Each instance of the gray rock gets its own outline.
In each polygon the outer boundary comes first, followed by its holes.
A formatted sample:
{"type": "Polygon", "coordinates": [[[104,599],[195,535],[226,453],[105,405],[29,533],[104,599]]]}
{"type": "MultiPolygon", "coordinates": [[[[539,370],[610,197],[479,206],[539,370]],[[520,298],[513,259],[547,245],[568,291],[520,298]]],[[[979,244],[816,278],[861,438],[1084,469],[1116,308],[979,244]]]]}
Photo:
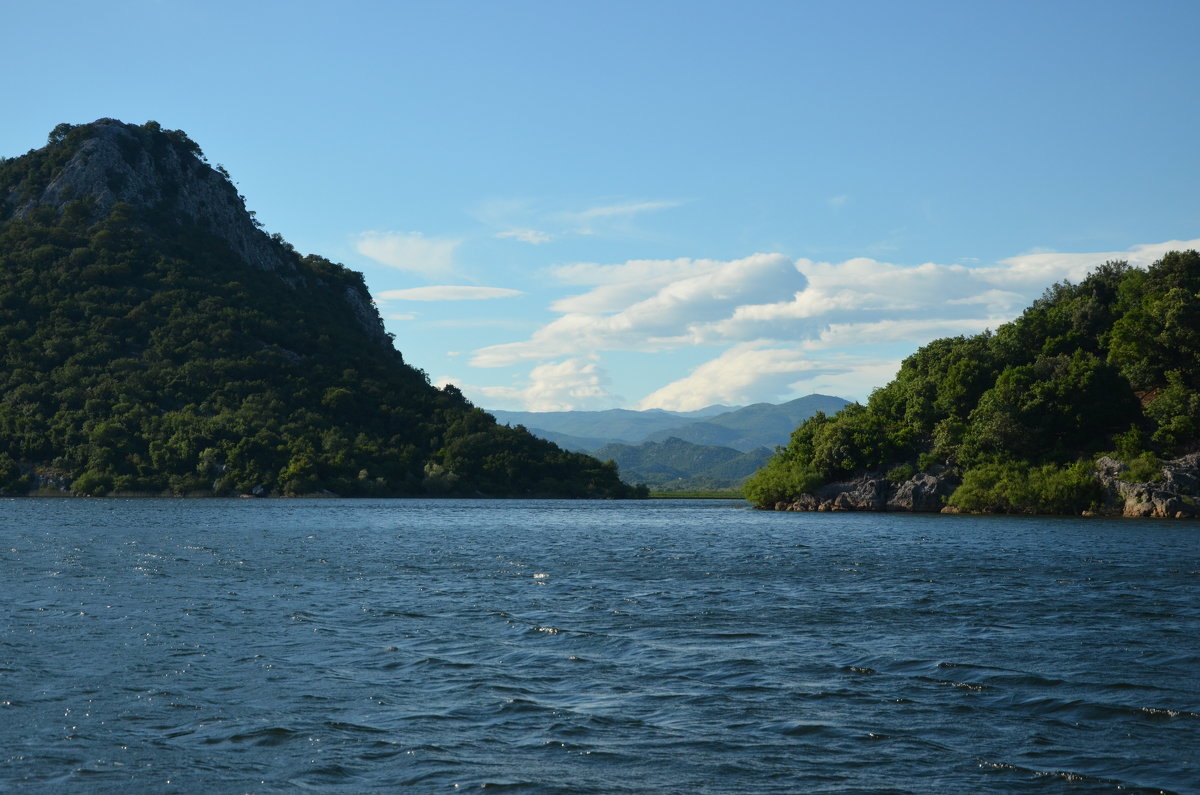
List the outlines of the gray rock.
{"type": "Polygon", "coordinates": [[[953,492],[959,482],[944,470],[934,473],[919,473],[912,478],[895,486],[879,473],[871,473],[849,481],[826,484],[812,494],[804,494],[791,503],[777,503],[775,510],[808,511],[869,511],[936,512],[942,510],[945,498],[953,492]]]}
{"type": "Polygon", "coordinates": [[[1105,490],[1104,512],[1128,517],[1149,518],[1195,518],[1200,516],[1200,452],[1163,462],[1160,479],[1144,482],[1127,481],[1128,468],[1121,462],[1110,457],[1103,457],[1097,460],[1095,469],[1097,478],[1105,490]]]}
{"type": "MultiPolygon", "coordinates": [[[[186,136],[168,132],[158,132],[112,119],[101,119],[86,126],[89,132],[51,182],[32,196],[18,195],[16,188],[6,194],[0,190],[0,207],[10,206],[12,218],[27,218],[46,206],[61,214],[72,201],[87,199],[92,221],[102,219],[118,202],[151,209],[210,232],[226,244],[232,253],[254,269],[278,273],[284,282],[298,289],[328,289],[326,284],[305,284],[298,268],[298,255],[278,237],[265,234],[246,209],[244,199],[226,176],[203,160],[194,144],[189,147],[186,136]]],[[[363,329],[381,342],[392,345],[365,285],[357,283],[334,295],[348,303],[363,329]]]]}
{"type": "Polygon", "coordinates": [[[939,512],[945,505],[945,501],[958,485],[957,481],[946,476],[944,472],[938,475],[927,473],[919,473],[910,479],[898,485],[889,499],[887,505],[888,510],[916,512],[939,512]]]}

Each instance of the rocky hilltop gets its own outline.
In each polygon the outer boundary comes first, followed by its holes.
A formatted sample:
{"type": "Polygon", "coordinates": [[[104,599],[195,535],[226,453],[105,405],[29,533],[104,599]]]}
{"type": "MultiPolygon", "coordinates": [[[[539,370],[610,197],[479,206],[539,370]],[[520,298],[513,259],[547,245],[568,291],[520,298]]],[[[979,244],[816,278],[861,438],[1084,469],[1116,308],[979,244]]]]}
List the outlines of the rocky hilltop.
{"type": "Polygon", "coordinates": [[[102,119],[85,126],[60,125],[49,135],[51,148],[73,140],[65,148],[46,153],[51,163],[44,180],[9,186],[0,205],[10,205],[12,219],[30,219],[38,208],[48,208],[60,215],[68,205],[80,199],[87,203],[89,221],[102,219],[119,201],[141,207],[153,207],[181,222],[196,224],[223,240],[246,263],[261,270],[296,271],[289,254],[259,229],[230,179],[206,162],[198,145],[180,131],[164,131],[154,121],[138,127],[112,119],[102,119]]]}
{"type": "MultiPolygon", "coordinates": [[[[35,178],[12,184],[0,194],[0,214],[19,220],[30,220],[42,209],[60,219],[68,206],[89,223],[105,218],[118,203],[153,210],[159,221],[172,225],[187,224],[203,230],[226,245],[241,261],[258,270],[277,272],[281,278],[294,284],[299,276],[294,250],[278,236],[265,235],[225,171],[208,165],[199,146],[180,130],[164,130],[155,121],[139,126],[105,118],[83,126],[61,124],[50,133],[48,149],[31,151],[26,157],[40,160],[35,178]]],[[[381,340],[386,332],[364,284],[347,285],[341,295],[366,333],[381,340]]],[[[151,223],[143,227],[152,233],[157,224],[151,223]]]]}
{"type": "Polygon", "coordinates": [[[423,372],[408,365],[385,331],[361,275],[316,255],[302,256],[282,238],[263,231],[222,168],[209,166],[197,144],[181,131],[104,119],[89,124],[56,126],[46,146],[0,162],[0,493],[296,495],[630,496],[633,492],[610,466],[497,423],[451,387],[436,390],[423,372]]]}

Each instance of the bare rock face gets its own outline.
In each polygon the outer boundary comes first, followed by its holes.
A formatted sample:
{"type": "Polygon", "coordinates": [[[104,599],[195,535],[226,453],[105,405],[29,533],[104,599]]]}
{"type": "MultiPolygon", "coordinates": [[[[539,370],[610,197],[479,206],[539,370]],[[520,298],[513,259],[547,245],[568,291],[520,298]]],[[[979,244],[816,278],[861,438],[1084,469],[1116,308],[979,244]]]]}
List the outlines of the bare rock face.
{"type": "Polygon", "coordinates": [[[233,251],[252,266],[266,271],[295,269],[293,257],[255,225],[235,187],[219,172],[201,159],[199,148],[181,133],[163,132],[155,126],[138,126],[103,118],[86,126],[86,135],[72,155],[39,194],[24,199],[14,208],[13,217],[26,218],[40,207],[50,206],[61,212],[71,201],[87,199],[95,216],[103,216],[118,202],[160,210],[179,220],[194,223],[224,239],[233,251]]]}
{"type": "Polygon", "coordinates": [[[951,495],[958,484],[957,480],[952,479],[945,474],[919,473],[896,487],[888,502],[888,509],[915,512],[938,512],[943,509],[946,499],[951,495]]]}
{"type": "Polygon", "coordinates": [[[804,494],[792,503],[777,503],[774,510],[805,511],[854,511],[939,512],[944,508],[945,500],[959,484],[947,471],[937,473],[920,473],[899,484],[893,484],[880,474],[868,474],[850,481],[825,484],[813,494],[804,494]]]}
{"type": "Polygon", "coordinates": [[[106,118],[78,127],[62,124],[51,133],[51,146],[72,146],[68,159],[56,165],[47,182],[13,187],[6,196],[0,189],[0,208],[8,208],[10,217],[24,219],[49,209],[60,215],[76,202],[83,202],[92,222],[106,216],[117,204],[128,204],[156,220],[149,227],[165,221],[202,229],[226,243],[232,253],[253,269],[276,273],[284,283],[296,289],[331,290],[330,300],[345,302],[364,330],[381,343],[392,347],[380,317],[360,276],[350,286],[326,284],[323,279],[307,280],[300,275],[299,255],[277,235],[267,235],[259,226],[224,170],[211,167],[204,159],[199,147],[181,131],[164,130],[156,123],[133,125],[106,118]]]}
{"type": "Polygon", "coordinates": [[[1105,490],[1105,511],[1129,517],[1156,518],[1200,518],[1200,453],[1194,453],[1180,458],[1164,462],[1161,479],[1150,482],[1135,482],[1125,479],[1129,469],[1121,462],[1109,457],[1101,457],[1096,463],[1096,475],[1105,490]]]}

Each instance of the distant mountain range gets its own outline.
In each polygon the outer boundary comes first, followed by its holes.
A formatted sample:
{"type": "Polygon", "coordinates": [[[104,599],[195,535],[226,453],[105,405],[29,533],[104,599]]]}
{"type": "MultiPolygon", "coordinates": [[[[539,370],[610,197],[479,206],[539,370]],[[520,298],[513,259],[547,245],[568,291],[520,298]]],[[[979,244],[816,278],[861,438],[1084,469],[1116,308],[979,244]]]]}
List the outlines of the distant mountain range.
{"type": "Polygon", "coordinates": [[[514,426],[521,425],[535,435],[553,442],[564,449],[591,454],[602,460],[615,460],[624,481],[644,483],[659,490],[735,489],[770,457],[776,446],[786,445],[794,428],[819,411],[832,415],[850,403],[842,398],[813,394],[781,404],[759,403],[744,407],[712,406],[692,412],[675,412],[656,409],[643,411],[626,410],[549,412],[491,411],[499,422],[514,426]]]}

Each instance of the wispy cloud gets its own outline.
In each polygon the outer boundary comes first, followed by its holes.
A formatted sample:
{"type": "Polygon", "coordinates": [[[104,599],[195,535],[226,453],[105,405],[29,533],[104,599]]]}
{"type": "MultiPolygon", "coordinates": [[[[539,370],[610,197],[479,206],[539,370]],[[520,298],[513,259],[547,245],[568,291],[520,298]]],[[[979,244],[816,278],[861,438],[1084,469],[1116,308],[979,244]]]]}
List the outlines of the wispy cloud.
{"type": "Polygon", "coordinates": [[[554,207],[549,202],[510,198],[489,200],[477,206],[474,213],[478,220],[495,230],[493,237],[538,245],[577,235],[595,236],[640,234],[635,221],[640,216],[681,206],[681,201],[660,199],[656,200],[638,199],[593,204],[582,208],[554,207]]]}
{"type": "Polygon", "coordinates": [[[485,300],[518,296],[524,294],[519,290],[495,287],[448,285],[388,290],[380,292],[376,298],[383,300],[400,300],[425,302],[443,301],[485,300]]]}
{"type": "Polygon", "coordinates": [[[647,213],[661,211],[679,206],[682,202],[667,200],[659,201],[633,201],[595,206],[579,211],[558,213],[558,217],[573,233],[581,235],[591,235],[616,233],[629,234],[632,229],[630,225],[634,217],[647,213]]]}
{"type": "Polygon", "coordinates": [[[418,232],[373,232],[361,234],[355,246],[359,253],[387,266],[433,278],[442,277],[455,272],[454,254],[461,242],[457,239],[429,238],[418,232]]]}
{"type": "Polygon", "coordinates": [[[682,202],[666,200],[668,201],[634,201],[598,206],[574,213],[564,213],[565,217],[583,220],[635,215],[677,207],[682,202]]]}
{"type": "Polygon", "coordinates": [[[537,230],[531,229],[514,229],[497,233],[494,237],[502,239],[513,239],[533,245],[538,245],[550,242],[554,238],[551,234],[537,230]]]}

